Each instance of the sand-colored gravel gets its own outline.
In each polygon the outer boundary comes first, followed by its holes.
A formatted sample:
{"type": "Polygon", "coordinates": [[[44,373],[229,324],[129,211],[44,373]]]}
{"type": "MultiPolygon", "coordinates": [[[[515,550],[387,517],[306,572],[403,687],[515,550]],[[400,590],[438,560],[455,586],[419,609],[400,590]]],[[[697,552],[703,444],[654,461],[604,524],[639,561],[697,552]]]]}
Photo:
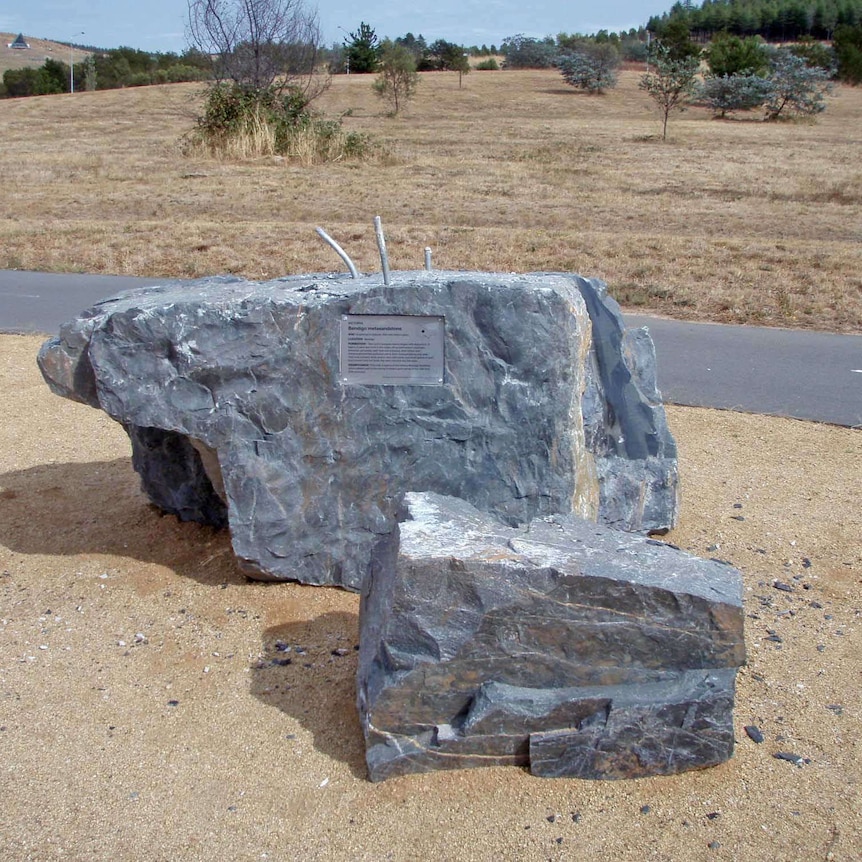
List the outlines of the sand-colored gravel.
{"type": "Polygon", "coordinates": [[[667,539],[697,554],[729,560],[744,572],[748,665],[740,672],[736,707],[737,751],[728,763],[710,770],[668,778],[613,783],[537,779],[518,769],[490,769],[411,776],[375,785],[365,780],[362,742],[354,701],[358,598],[333,589],[249,582],[234,563],[227,535],[158,515],[139,492],[123,430],[100,412],[52,396],[35,367],[37,336],[1,336],[0,345],[3,405],[0,449],[0,860],[523,860],[852,860],[862,858],[859,633],[862,609],[862,432],[814,424],[700,409],[669,408],[670,423],[680,445],[684,497],[681,524],[667,539]],[[760,745],[749,740],[743,726],[757,725],[766,738],[760,745]],[[805,758],[802,767],[773,756],[782,750],[805,758]],[[275,652],[277,639],[291,645],[290,653],[275,652]]]}

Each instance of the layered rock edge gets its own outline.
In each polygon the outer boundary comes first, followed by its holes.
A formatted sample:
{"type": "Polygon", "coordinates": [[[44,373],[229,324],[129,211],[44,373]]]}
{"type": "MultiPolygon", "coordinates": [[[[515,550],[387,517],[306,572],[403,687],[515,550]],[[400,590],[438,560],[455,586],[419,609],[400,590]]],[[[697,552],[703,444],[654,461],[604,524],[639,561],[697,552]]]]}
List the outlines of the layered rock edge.
{"type": "Polygon", "coordinates": [[[744,661],[741,573],[724,563],[696,558],[672,546],[565,515],[547,516],[519,529],[508,527],[462,500],[412,492],[405,497],[406,521],[375,549],[373,569],[362,596],[358,704],[366,742],[368,773],[372,781],[415,772],[486,765],[520,765],[539,776],[611,779],[664,775],[716,765],[730,757],[733,749],[732,715],[736,670],[744,661]]]}

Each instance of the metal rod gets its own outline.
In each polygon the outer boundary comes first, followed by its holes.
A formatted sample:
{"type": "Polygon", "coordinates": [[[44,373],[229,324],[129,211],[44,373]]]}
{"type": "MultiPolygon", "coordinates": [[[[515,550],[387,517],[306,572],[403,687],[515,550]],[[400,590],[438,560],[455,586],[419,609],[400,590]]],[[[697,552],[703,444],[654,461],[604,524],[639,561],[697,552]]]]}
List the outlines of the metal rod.
{"type": "Polygon", "coordinates": [[[316,231],[321,238],[336,251],[347,266],[351,274],[352,278],[357,279],[359,276],[358,270],[348,255],[335,240],[332,239],[321,227],[317,227],[316,231]]]}
{"type": "Polygon", "coordinates": [[[380,254],[383,273],[384,284],[389,286],[390,278],[389,263],[382,226],[382,222],[380,216],[374,216],[374,224],[377,241],[380,254]]]}
{"type": "Polygon", "coordinates": [[[432,256],[432,250],[429,246],[424,249],[425,265],[425,269],[430,272],[432,269],[432,261],[431,263],[432,256]]]}

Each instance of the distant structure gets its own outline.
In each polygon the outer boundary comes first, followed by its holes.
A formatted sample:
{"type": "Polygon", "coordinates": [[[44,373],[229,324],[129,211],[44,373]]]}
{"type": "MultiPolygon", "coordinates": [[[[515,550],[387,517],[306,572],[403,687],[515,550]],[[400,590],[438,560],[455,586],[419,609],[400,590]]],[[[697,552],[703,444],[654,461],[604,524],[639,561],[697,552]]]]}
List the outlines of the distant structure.
{"type": "Polygon", "coordinates": [[[26,41],[23,36],[20,32],[17,37],[12,43],[8,43],[7,48],[27,50],[30,49],[30,45],[26,41]]]}

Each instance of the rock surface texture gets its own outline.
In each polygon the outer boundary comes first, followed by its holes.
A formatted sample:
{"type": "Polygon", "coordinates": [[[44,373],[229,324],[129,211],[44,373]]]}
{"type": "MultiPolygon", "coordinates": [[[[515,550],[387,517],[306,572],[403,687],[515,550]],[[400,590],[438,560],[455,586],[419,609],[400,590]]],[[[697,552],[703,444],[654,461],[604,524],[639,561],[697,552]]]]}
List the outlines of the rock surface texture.
{"type": "MultiPolygon", "coordinates": [[[[572,514],[635,531],[666,530],[675,522],[677,505],[677,457],[656,386],[652,344],[646,332],[626,333],[617,307],[600,282],[572,275],[400,272],[387,287],[376,277],[301,276],[257,284],[226,277],[138,290],[106,300],[68,324],[40,352],[39,365],[53,391],[102,409],[127,428],[144,490],[158,506],[183,518],[220,525],[228,521],[236,554],[252,576],[360,589],[377,542],[396,525],[405,491],[428,491],[459,498],[513,526],[550,513],[572,514]],[[344,325],[367,314],[442,320],[440,379],[426,385],[355,382],[344,370],[344,325]]],[[[407,365],[421,365],[406,346],[407,365]]],[[[372,339],[366,357],[381,345],[372,339]]]]}
{"type": "Polygon", "coordinates": [[[655,540],[611,529],[570,515],[546,516],[521,529],[508,527],[462,500],[412,492],[406,496],[407,518],[375,551],[372,572],[362,596],[358,703],[366,739],[369,776],[375,781],[406,773],[467,766],[517,764],[537,775],[615,779],[667,774],[714,765],[730,757],[733,747],[732,711],[736,670],[745,661],[740,573],[725,563],[701,560],[655,540]]]}

